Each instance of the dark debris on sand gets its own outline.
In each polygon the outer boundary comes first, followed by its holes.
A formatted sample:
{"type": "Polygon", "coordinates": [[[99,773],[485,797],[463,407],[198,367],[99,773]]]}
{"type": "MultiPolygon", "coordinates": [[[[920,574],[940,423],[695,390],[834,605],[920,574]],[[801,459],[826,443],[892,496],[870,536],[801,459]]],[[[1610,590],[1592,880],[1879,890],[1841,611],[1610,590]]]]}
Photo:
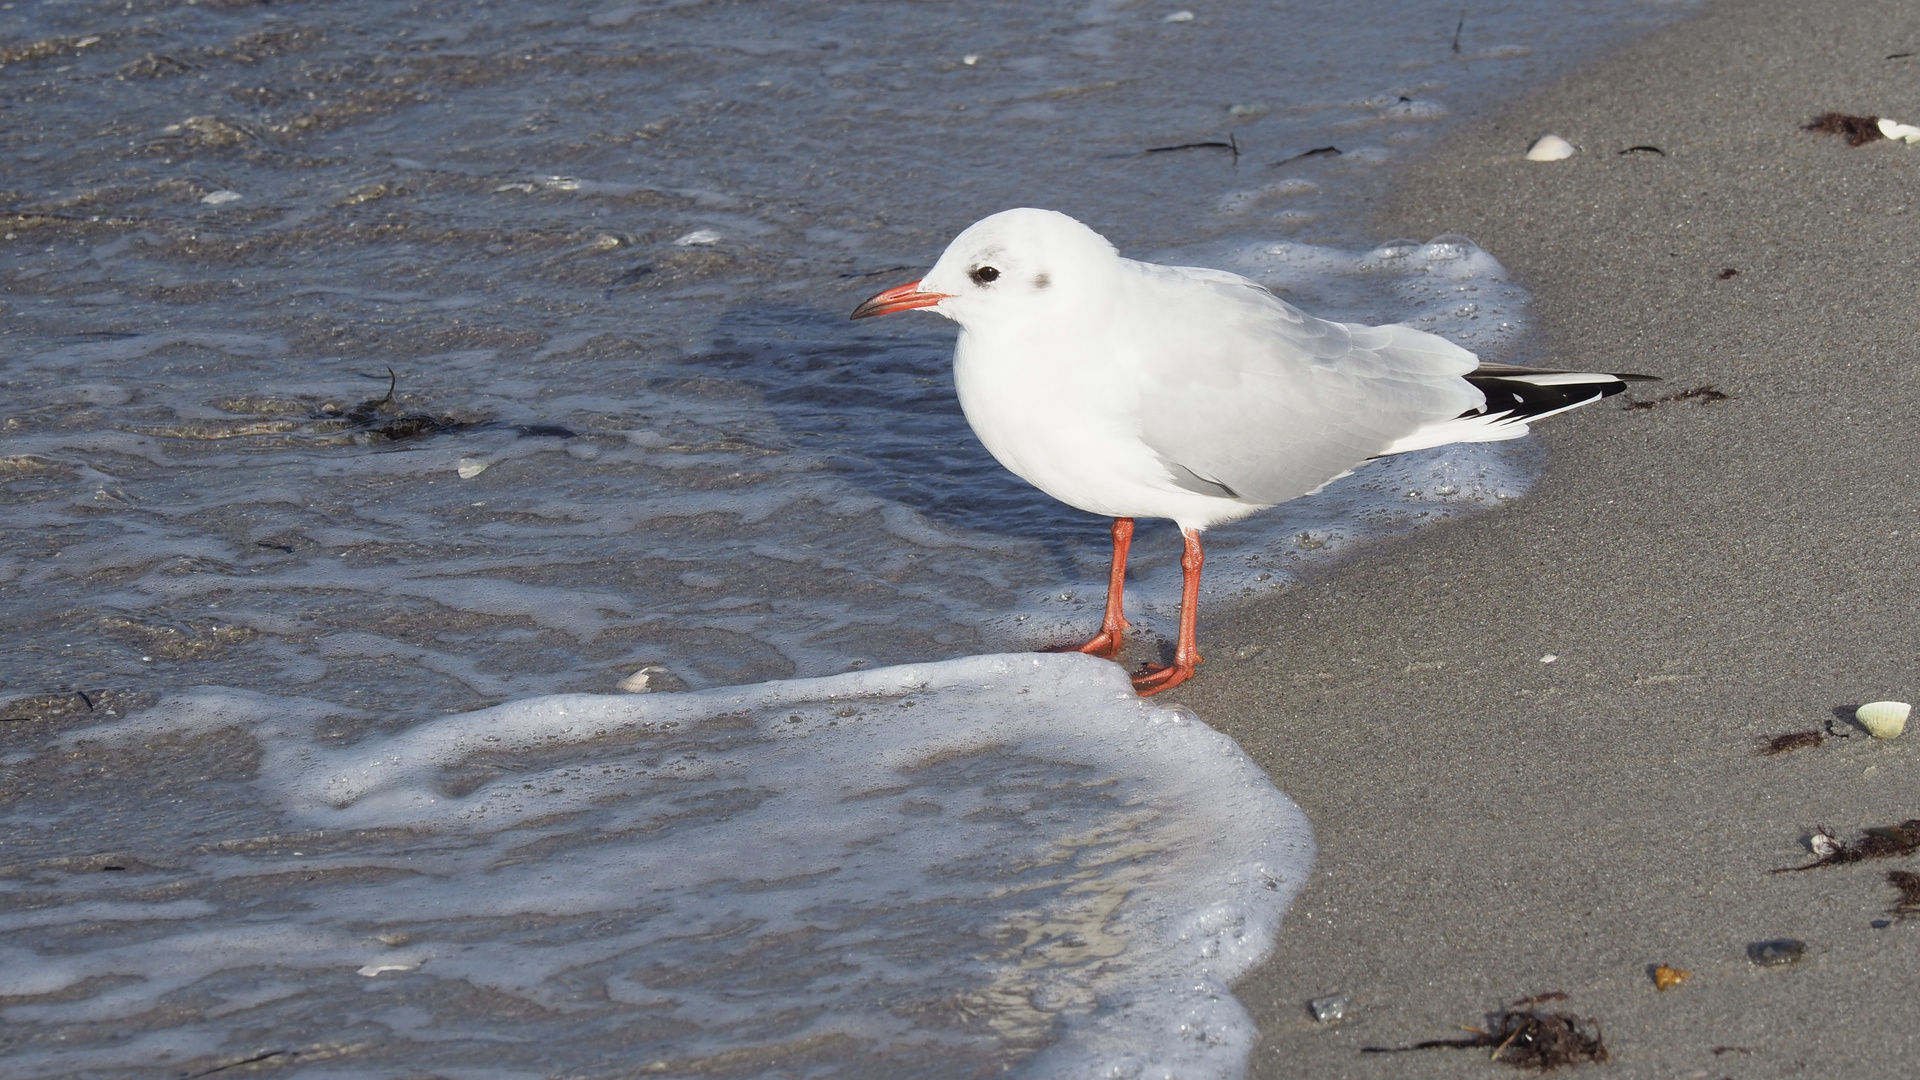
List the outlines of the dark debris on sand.
{"type": "Polygon", "coordinates": [[[1550,992],[1516,1001],[1491,1018],[1489,1028],[1464,1028],[1472,1034],[1466,1038],[1424,1041],[1408,1047],[1366,1047],[1364,1053],[1392,1053],[1436,1049],[1492,1049],[1491,1060],[1517,1067],[1545,1071],[1582,1062],[1606,1063],[1609,1059],[1599,1021],[1567,1012],[1546,1012],[1537,1008],[1542,1003],[1567,999],[1566,993],[1550,992]]]}
{"type": "Polygon", "coordinates": [[[1886,912],[1898,921],[1920,916],[1920,873],[1901,870],[1889,871],[1886,880],[1900,892],[1901,896],[1886,912]]]}
{"type": "Polygon", "coordinates": [[[1879,117],[1843,114],[1838,112],[1826,112],[1805,125],[1803,130],[1820,134],[1840,135],[1845,138],[1849,146],[1856,147],[1885,138],[1878,125],[1879,117]]]}
{"type": "MultiPolygon", "coordinates": [[[[1801,866],[1777,868],[1772,873],[1794,872],[1835,865],[1847,864],[1867,860],[1906,856],[1920,850],[1920,819],[1910,819],[1898,825],[1865,829],[1859,839],[1850,843],[1833,841],[1829,849],[1815,861],[1801,866]]],[[[1832,835],[1823,827],[1817,832],[1817,837],[1828,837],[1832,835]]]]}
{"type": "Polygon", "coordinates": [[[1675,392],[1656,399],[1628,402],[1625,407],[1629,411],[1654,409],[1658,406],[1692,400],[1696,400],[1703,405],[1729,399],[1730,395],[1717,389],[1710,385],[1704,385],[1688,390],[1675,392]]]}
{"type": "Polygon", "coordinates": [[[1806,730],[1781,735],[1770,738],[1755,752],[1761,756],[1773,756],[1797,750],[1821,745],[1825,740],[1825,735],[1818,730],[1806,730]]]}

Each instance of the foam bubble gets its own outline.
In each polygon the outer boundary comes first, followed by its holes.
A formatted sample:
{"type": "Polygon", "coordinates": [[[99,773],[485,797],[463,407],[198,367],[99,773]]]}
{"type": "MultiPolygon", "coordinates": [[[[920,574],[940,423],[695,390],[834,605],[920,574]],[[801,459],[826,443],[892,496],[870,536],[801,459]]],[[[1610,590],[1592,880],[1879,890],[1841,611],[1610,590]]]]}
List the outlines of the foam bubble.
{"type": "MultiPolygon", "coordinates": [[[[430,720],[341,746],[322,729],[349,710],[317,701],[203,687],[129,719],[70,731],[53,756],[108,754],[167,738],[242,732],[260,747],[249,786],[276,830],[253,843],[206,844],[191,823],[138,839],[145,862],[103,888],[98,874],[43,863],[11,886],[19,913],[0,932],[24,930],[0,970],[13,1076],[64,1076],[77,1062],[45,1036],[83,1024],[143,1025],[195,1060],[239,1050],[225,1032],[320,1030],[350,983],[442,1005],[394,1024],[369,1013],[381,1066],[582,1068],[615,1059],[694,1072],[724,1055],[812,1053],[831,1072],[1002,1071],[1033,1075],[1237,1076],[1255,1032],[1228,985],[1270,951],[1282,912],[1307,878],[1313,848],[1307,822],[1236,745],[1187,712],[1138,700],[1117,666],[1078,655],[1001,655],[679,695],[542,697],[430,720]],[[540,1034],[536,1044],[474,1041],[474,1030],[540,1034]]],[[[87,1068],[147,1066],[140,1041],[90,1047],[87,1068]]],[[[74,805],[59,827],[85,831],[89,807],[74,805]]]]}

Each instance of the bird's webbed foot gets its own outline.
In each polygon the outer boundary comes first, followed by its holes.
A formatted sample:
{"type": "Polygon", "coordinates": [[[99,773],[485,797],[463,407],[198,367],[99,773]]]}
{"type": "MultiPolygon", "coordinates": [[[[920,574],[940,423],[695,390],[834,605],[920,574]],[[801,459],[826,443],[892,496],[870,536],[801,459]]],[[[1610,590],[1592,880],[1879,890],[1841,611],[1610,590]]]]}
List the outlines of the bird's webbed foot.
{"type": "Polygon", "coordinates": [[[1177,662],[1169,666],[1148,665],[1130,679],[1135,690],[1140,697],[1151,696],[1182,683],[1193,677],[1198,658],[1191,662],[1177,662]]]}

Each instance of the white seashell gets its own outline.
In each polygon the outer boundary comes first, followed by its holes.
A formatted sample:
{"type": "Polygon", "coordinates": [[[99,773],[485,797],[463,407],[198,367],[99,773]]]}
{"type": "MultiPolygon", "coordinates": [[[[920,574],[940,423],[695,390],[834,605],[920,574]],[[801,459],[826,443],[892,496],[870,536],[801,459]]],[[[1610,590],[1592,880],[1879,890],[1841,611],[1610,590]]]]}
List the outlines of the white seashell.
{"type": "Polygon", "coordinates": [[[225,189],[214,191],[202,197],[201,202],[208,205],[220,205],[239,200],[244,197],[238,192],[225,189]]]}
{"type": "Polygon", "coordinates": [[[652,684],[654,677],[666,674],[666,669],[656,665],[649,665],[638,670],[618,684],[618,688],[629,693],[647,693],[656,689],[652,684]]]}
{"type": "Polygon", "coordinates": [[[1560,160],[1573,156],[1576,152],[1575,147],[1564,139],[1556,135],[1549,134],[1541,137],[1534,143],[1525,156],[1529,161],[1553,161],[1560,160]]]}
{"type": "Polygon", "coordinates": [[[1818,857],[1824,858],[1835,853],[1840,849],[1840,845],[1836,837],[1823,831],[1817,831],[1809,838],[1809,845],[1812,852],[1818,857]]]}
{"type": "Polygon", "coordinates": [[[710,229],[701,228],[690,232],[673,241],[674,245],[683,247],[700,246],[710,246],[718,243],[722,238],[718,232],[710,229]]]}
{"type": "Polygon", "coordinates": [[[1903,731],[1911,710],[1910,703],[1892,701],[1878,701],[1859,706],[1854,717],[1876,738],[1889,739],[1898,737],[1903,731]]]}
{"type": "Polygon", "coordinates": [[[469,458],[463,458],[458,463],[456,473],[463,479],[474,479],[489,467],[490,463],[479,459],[469,458]]]}
{"type": "Polygon", "coordinates": [[[1906,124],[1886,118],[1880,118],[1877,122],[1877,127],[1885,138],[1896,141],[1904,141],[1910,144],[1920,143],[1920,127],[1906,124]]]}
{"type": "Polygon", "coordinates": [[[1188,10],[1179,10],[1164,17],[1163,21],[1167,23],[1185,23],[1194,21],[1196,17],[1192,11],[1188,10]]]}

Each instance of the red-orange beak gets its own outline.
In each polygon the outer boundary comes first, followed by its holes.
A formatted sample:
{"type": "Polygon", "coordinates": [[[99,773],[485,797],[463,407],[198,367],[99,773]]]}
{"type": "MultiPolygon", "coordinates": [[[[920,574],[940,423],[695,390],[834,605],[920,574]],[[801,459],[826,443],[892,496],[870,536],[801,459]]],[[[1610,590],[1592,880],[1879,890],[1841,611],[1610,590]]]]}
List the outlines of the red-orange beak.
{"type": "Polygon", "coordinates": [[[913,309],[932,306],[949,297],[949,294],[920,291],[920,281],[915,281],[880,292],[860,304],[850,315],[850,319],[859,319],[913,309]]]}

